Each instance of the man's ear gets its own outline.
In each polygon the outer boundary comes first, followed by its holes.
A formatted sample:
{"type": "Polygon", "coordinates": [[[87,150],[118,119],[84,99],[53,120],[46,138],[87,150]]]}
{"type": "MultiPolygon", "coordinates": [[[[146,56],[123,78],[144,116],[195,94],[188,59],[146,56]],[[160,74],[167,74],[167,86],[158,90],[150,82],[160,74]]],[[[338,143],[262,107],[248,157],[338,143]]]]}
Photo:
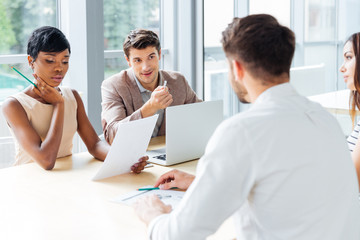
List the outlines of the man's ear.
{"type": "Polygon", "coordinates": [[[129,59],[125,53],[124,56],[127,62],[129,67],[131,67],[131,64],[129,59]]]}
{"type": "Polygon", "coordinates": [[[244,75],[244,68],[242,64],[238,61],[236,60],[232,60],[233,69],[233,73],[235,77],[235,81],[239,81],[239,80],[241,81],[243,79],[244,75]]]}
{"type": "Polygon", "coordinates": [[[161,59],[161,48],[160,48],[158,53],[159,55],[159,62],[161,59]]]}

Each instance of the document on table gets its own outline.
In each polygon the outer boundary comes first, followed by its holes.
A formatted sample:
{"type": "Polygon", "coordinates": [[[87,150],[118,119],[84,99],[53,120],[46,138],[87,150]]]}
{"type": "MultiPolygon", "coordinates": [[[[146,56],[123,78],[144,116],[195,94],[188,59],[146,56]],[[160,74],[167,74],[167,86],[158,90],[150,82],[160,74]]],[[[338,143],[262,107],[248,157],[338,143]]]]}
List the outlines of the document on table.
{"type": "Polygon", "coordinates": [[[131,170],[131,166],[138,162],[138,159],[145,155],[146,151],[152,135],[158,116],[159,115],[155,115],[150,117],[123,123],[119,123],[117,133],[113,141],[112,145],[102,166],[95,176],[94,176],[93,180],[99,180],[105,178],[130,172],[131,170]]]}
{"type": "MultiPolygon", "coordinates": [[[[171,205],[174,210],[178,204],[179,204],[185,193],[185,192],[181,191],[169,190],[146,190],[144,191],[134,191],[117,197],[112,200],[113,201],[117,203],[123,203],[128,205],[132,205],[134,203],[139,199],[145,196],[154,194],[158,196],[165,204],[170,205],[171,205]]],[[[152,186],[148,186],[146,187],[150,187],[152,186]]]]}

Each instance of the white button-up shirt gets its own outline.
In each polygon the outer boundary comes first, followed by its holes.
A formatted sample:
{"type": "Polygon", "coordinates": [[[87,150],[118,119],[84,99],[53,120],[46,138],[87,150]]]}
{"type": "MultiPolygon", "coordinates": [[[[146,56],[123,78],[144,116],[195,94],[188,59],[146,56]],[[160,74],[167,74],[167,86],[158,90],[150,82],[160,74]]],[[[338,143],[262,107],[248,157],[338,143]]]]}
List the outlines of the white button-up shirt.
{"type": "Polygon", "coordinates": [[[215,232],[228,217],[233,216],[238,239],[275,240],[281,239],[290,240],[360,240],[360,204],[358,198],[358,187],[355,169],[350,156],[343,133],[335,119],[319,105],[297,94],[288,82],[268,89],[261,94],[250,109],[223,122],[217,129],[208,143],[204,156],[199,161],[195,180],[187,191],[180,205],[172,213],[159,216],[150,223],[149,232],[151,239],[191,240],[204,239],[215,232]]]}

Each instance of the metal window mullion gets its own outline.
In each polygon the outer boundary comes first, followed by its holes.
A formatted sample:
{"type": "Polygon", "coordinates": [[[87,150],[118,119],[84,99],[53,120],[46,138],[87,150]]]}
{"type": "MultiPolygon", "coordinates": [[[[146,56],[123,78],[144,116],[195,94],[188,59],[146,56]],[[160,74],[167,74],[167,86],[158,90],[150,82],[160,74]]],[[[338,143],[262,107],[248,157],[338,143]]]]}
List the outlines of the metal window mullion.
{"type": "Polygon", "coordinates": [[[27,63],[27,54],[16,54],[12,55],[0,55],[0,64],[20,64],[27,63]]]}

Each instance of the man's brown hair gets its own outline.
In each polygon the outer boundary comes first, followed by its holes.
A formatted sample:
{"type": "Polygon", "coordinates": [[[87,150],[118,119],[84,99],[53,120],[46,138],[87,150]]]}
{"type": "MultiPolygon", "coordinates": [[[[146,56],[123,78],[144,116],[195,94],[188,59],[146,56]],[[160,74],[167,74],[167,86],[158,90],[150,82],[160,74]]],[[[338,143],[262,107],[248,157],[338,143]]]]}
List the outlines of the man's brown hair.
{"type": "Polygon", "coordinates": [[[129,59],[129,53],[131,48],[140,49],[144,49],[148,47],[148,46],[152,46],[156,48],[159,54],[160,50],[160,42],[158,37],[157,34],[152,31],[144,29],[134,29],[136,30],[131,30],[129,34],[125,39],[124,43],[123,44],[123,49],[125,54],[129,59]]]}
{"type": "Polygon", "coordinates": [[[273,76],[279,76],[285,73],[289,76],[290,68],[295,48],[295,34],[288,28],[279,24],[277,20],[270,15],[264,14],[258,14],[256,15],[251,15],[241,18],[234,18],[222,34],[222,44],[227,57],[233,58],[246,66],[248,70],[253,77],[261,79],[266,84],[267,81],[271,81],[273,76]]]}

